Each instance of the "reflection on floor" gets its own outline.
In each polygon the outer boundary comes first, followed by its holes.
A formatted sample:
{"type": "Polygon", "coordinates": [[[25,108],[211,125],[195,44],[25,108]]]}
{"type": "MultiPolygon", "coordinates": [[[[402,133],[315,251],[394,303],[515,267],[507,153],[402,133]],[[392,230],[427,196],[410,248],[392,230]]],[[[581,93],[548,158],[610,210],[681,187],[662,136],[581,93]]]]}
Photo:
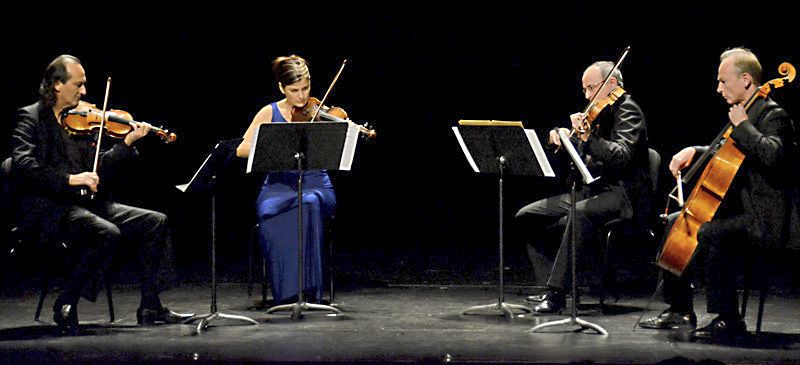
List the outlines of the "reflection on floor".
{"type": "MultiPolygon", "coordinates": [[[[577,316],[607,329],[609,336],[601,336],[591,331],[576,332],[573,326],[556,326],[543,333],[529,333],[536,324],[567,317],[524,315],[511,319],[493,313],[466,315],[460,313],[468,307],[497,302],[496,286],[403,286],[352,290],[337,293],[336,302],[345,314],[339,317],[307,311],[301,320],[293,321],[287,312],[265,315],[263,310],[251,309],[261,296],[248,297],[244,284],[222,284],[218,290],[219,312],[247,316],[258,321],[259,325],[244,325],[237,321],[215,321],[198,336],[195,325],[135,326],[135,310],[138,304],[138,291],[133,288],[115,287],[114,297],[117,320],[110,324],[104,298],[95,303],[81,302],[78,307],[83,330],[78,337],[61,337],[54,335],[51,310],[53,296],[48,297],[40,322],[33,322],[36,292],[0,300],[0,363],[41,362],[113,363],[122,362],[220,362],[227,363],[305,361],[316,362],[419,362],[452,363],[518,362],[523,363],[581,362],[612,363],[678,363],[713,360],[729,363],[742,362],[763,363],[800,361],[800,297],[784,295],[767,297],[762,336],[753,336],[757,296],[752,296],[747,321],[751,335],[732,343],[695,342],[687,332],[662,332],[632,328],[648,297],[624,297],[609,306],[605,314],[601,313],[594,298],[584,296],[577,316]]],[[[210,291],[207,285],[184,285],[163,294],[164,303],[176,310],[204,313],[210,309],[210,291]]],[[[521,304],[525,290],[511,287],[506,296],[506,302],[521,304]]],[[[698,294],[696,305],[701,326],[713,317],[704,313],[704,298],[698,294]]],[[[646,315],[656,315],[665,305],[655,302],[646,315]]]]}

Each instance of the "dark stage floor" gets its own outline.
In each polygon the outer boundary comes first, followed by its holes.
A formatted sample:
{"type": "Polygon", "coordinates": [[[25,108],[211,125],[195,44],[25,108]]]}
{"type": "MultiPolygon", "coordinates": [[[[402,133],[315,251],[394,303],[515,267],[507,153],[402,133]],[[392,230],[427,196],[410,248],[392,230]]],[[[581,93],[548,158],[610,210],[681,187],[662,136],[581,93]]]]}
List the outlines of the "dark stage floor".
{"type": "MultiPolygon", "coordinates": [[[[138,290],[120,287],[114,289],[117,318],[115,323],[109,325],[106,304],[102,298],[96,303],[81,302],[79,311],[83,329],[82,335],[74,337],[55,337],[51,317],[52,295],[47,299],[41,322],[33,322],[37,293],[2,299],[0,305],[0,363],[42,362],[111,363],[189,362],[196,363],[286,362],[291,361],[325,362],[552,363],[586,362],[621,363],[691,362],[709,360],[727,363],[773,363],[800,362],[800,297],[785,295],[768,297],[762,335],[743,338],[738,344],[706,343],[689,340],[685,333],[671,333],[638,329],[632,332],[632,326],[646,302],[646,297],[624,297],[611,307],[612,313],[604,315],[589,305],[595,298],[583,298],[588,305],[578,316],[606,328],[610,335],[601,336],[590,331],[578,333],[565,326],[552,328],[558,333],[528,333],[530,328],[547,320],[565,318],[561,316],[504,318],[497,315],[461,315],[460,311],[474,305],[495,303],[495,287],[402,286],[338,292],[337,301],[346,315],[338,317],[309,313],[300,321],[292,321],[286,313],[270,315],[248,308],[260,298],[256,295],[248,298],[245,284],[223,284],[219,291],[219,308],[221,312],[248,316],[258,321],[260,325],[240,325],[236,322],[214,321],[209,329],[197,336],[193,325],[170,325],[140,328],[135,325],[135,310],[138,304],[138,290]]],[[[208,311],[210,298],[208,286],[185,285],[162,294],[164,303],[177,310],[202,313],[208,311]]],[[[521,304],[523,289],[511,286],[506,301],[521,304]]],[[[754,332],[756,297],[752,297],[747,328],[754,332]]],[[[655,314],[665,306],[655,303],[648,314],[655,314]]],[[[704,308],[704,298],[698,294],[696,308],[704,308]]],[[[712,317],[700,315],[701,324],[707,323],[712,317]]]]}

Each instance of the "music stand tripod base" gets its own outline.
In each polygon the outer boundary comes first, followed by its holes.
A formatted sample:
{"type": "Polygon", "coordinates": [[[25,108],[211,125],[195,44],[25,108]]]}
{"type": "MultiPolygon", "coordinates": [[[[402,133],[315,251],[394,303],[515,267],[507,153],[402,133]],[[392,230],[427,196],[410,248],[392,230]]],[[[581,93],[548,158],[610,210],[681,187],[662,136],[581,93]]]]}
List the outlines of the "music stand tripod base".
{"type": "Polygon", "coordinates": [[[258,325],[258,322],[248,317],[236,315],[226,314],[218,312],[213,312],[215,313],[206,314],[192,317],[183,322],[185,324],[189,324],[197,320],[201,320],[200,321],[197,326],[196,330],[198,335],[202,333],[202,330],[206,329],[213,320],[220,319],[225,319],[236,320],[246,322],[249,324],[258,325]]]}
{"type": "Polygon", "coordinates": [[[302,312],[305,311],[319,310],[320,311],[329,311],[334,313],[334,315],[339,315],[343,314],[340,310],[334,307],[326,305],[303,302],[295,302],[297,303],[286,304],[273,307],[266,311],[266,314],[270,314],[274,312],[283,311],[291,311],[292,313],[291,318],[294,320],[298,320],[302,318],[302,312]]]}
{"type": "Polygon", "coordinates": [[[545,328],[557,326],[566,325],[580,326],[581,330],[586,329],[593,329],[601,335],[608,335],[607,331],[601,327],[595,324],[588,322],[577,317],[575,318],[567,318],[562,320],[547,322],[538,325],[529,330],[531,333],[540,331],[545,328]]]}
{"type": "Polygon", "coordinates": [[[530,313],[533,311],[531,309],[523,305],[511,304],[503,302],[500,302],[495,304],[481,305],[471,307],[463,311],[462,314],[466,315],[472,312],[498,311],[505,316],[509,318],[514,318],[515,314],[514,311],[517,310],[521,311],[524,313],[530,313]]]}

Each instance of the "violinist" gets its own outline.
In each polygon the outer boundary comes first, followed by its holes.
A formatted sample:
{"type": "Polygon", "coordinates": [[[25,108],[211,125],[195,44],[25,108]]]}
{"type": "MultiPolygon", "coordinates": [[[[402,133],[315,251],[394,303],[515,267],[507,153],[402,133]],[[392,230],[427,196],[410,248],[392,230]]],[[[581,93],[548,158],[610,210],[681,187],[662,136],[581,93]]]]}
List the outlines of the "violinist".
{"type": "Polygon", "coordinates": [[[167,258],[170,247],[167,217],[161,213],[114,202],[103,182],[108,180],[109,173],[137,155],[134,143],[149,132],[149,124],[136,123],[122,141],[103,153],[98,172],[91,172],[95,151],[92,145],[96,140],[91,136],[71,135],[62,125],[62,113],[77,107],[85,108],[89,105],[81,100],[86,93],[86,75],[79,59],[69,55],[60,55],[46,67],[39,87],[40,101],[19,110],[17,116],[18,121],[12,136],[12,168],[17,180],[17,187],[20,197],[18,226],[24,233],[49,242],[65,239],[71,243],[78,258],[76,268],[68,275],[63,291],[57,298],[53,307],[53,319],[63,334],[75,334],[78,330],[77,304],[81,296],[91,301],[96,300],[99,274],[109,269],[112,255],[123,241],[136,245],[144,272],[141,278],[141,301],[137,313],[137,322],[141,325],[157,322],[176,323],[189,317],[174,312],[162,305],[159,296],[165,277],[159,275],[165,267],[162,263],[167,258]],[[96,194],[93,200],[80,197],[81,188],[96,194]]]}
{"type": "MultiPolygon", "coordinates": [[[[256,202],[260,233],[260,243],[270,270],[270,279],[274,305],[296,302],[298,293],[298,276],[297,187],[298,177],[296,172],[275,172],[267,176],[256,202]]],[[[320,302],[322,298],[322,268],[321,257],[323,237],[323,221],[333,213],[336,203],[333,187],[326,171],[303,171],[303,213],[307,215],[304,219],[304,274],[304,297],[309,302],[320,302]]],[[[310,99],[311,78],[307,61],[296,55],[276,58],[272,63],[272,70],[279,90],[285,97],[262,108],[254,117],[243,137],[243,141],[237,149],[237,157],[248,158],[254,141],[256,126],[266,123],[287,123],[297,121],[309,121],[296,111],[306,109],[310,99]]]]}
{"type": "MultiPolygon", "coordinates": [[[[617,218],[642,219],[648,216],[649,204],[646,193],[650,191],[651,182],[648,173],[648,148],[645,119],[641,109],[628,93],[624,93],[613,103],[604,108],[587,129],[584,123],[587,116],[583,112],[570,115],[572,128],[579,131],[570,138],[594,176],[601,176],[600,180],[576,189],[576,250],[593,249],[596,244],[592,240],[596,229],[617,218]]],[[[568,278],[568,249],[569,235],[564,231],[570,204],[570,193],[565,193],[540,200],[523,207],[517,212],[515,220],[517,228],[528,237],[527,249],[532,265],[536,285],[546,285],[547,289],[543,294],[530,296],[525,299],[534,304],[533,311],[542,314],[560,312],[566,305],[565,289],[568,278]],[[556,243],[540,232],[550,232],[558,226],[564,233],[556,243]]],[[[588,100],[600,101],[620,94],[623,81],[621,72],[614,68],[614,63],[601,61],[592,64],[585,70],[581,79],[584,97],[588,100]]],[[[547,145],[553,149],[562,150],[557,128],[549,132],[547,145]]],[[[571,133],[567,128],[561,128],[564,133],[571,133]]]]}
{"type": "MultiPolygon", "coordinates": [[[[664,298],[669,307],[658,316],[639,322],[640,327],[656,329],[693,328],[698,324],[693,307],[692,273],[697,270],[701,258],[705,256],[707,312],[718,314],[709,324],[693,331],[697,337],[730,339],[746,333],[746,325],[739,315],[736,290],[736,266],[755,249],[782,246],[786,243],[792,199],[790,192],[794,182],[790,172],[796,160],[792,122],[788,114],[768,97],[757,99],[747,111],[743,105],[754,96],[762,82],[762,68],[755,54],[745,48],[733,48],[722,53],[719,61],[717,91],[730,107],[726,119],[733,128],[730,137],[745,158],[713,219],[701,225],[697,232],[698,248],[697,256],[680,277],[668,272],[664,273],[664,298]]],[[[670,172],[676,176],[709,148],[719,149],[719,145],[711,146],[686,147],[674,155],[669,165],[670,172]]],[[[669,217],[668,229],[678,216],[677,212],[669,217]]]]}

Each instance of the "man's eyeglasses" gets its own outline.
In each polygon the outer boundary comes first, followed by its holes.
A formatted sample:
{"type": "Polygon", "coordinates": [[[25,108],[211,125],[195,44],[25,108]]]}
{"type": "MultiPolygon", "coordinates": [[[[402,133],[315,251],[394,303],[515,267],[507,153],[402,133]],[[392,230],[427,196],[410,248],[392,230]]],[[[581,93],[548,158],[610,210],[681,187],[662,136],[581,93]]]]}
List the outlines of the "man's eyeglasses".
{"type": "Polygon", "coordinates": [[[592,84],[588,85],[587,87],[583,87],[582,89],[583,93],[591,92],[592,91],[601,84],[603,83],[603,81],[599,81],[599,82],[592,84]]]}

